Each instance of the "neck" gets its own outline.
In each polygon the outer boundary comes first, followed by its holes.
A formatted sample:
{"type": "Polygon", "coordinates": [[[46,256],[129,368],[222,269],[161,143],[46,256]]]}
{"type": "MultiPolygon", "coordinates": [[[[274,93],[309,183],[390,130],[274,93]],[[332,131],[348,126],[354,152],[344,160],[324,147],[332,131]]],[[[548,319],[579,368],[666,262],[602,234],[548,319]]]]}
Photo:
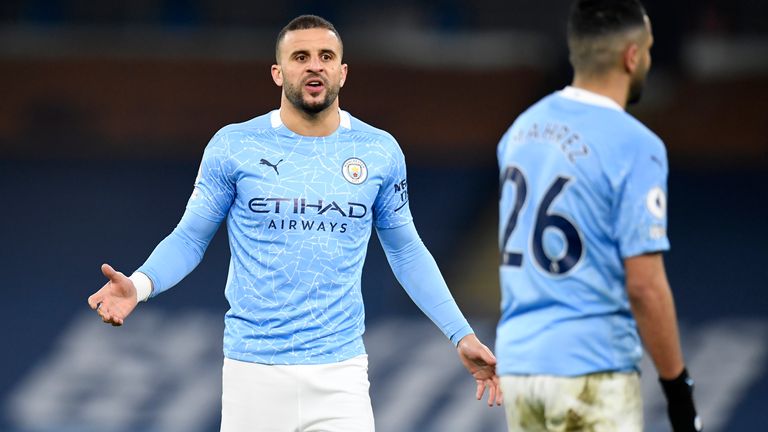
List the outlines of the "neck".
{"type": "Polygon", "coordinates": [[[627,77],[619,74],[609,73],[597,76],[587,76],[577,73],[574,77],[571,86],[605,96],[613,100],[623,108],[626,108],[629,84],[627,77]]]}
{"type": "Polygon", "coordinates": [[[339,127],[340,121],[338,98],[332,105],[320,112],[315,114],[309,114],[297,108],[284,96],[281,100],[280,113],[281,120],[286,127],[293,132],[299,135],[306,136],[327,136],[332,134],[339,127]]]}

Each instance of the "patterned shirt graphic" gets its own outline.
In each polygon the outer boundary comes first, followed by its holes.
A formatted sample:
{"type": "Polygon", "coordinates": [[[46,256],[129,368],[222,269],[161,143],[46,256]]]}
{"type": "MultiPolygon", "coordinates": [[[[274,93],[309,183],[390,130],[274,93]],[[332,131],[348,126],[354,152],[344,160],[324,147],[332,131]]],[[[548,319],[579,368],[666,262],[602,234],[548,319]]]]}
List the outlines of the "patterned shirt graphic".
{"type": "Polygon", "coordinates": [[[622,260],[629,257],[668,249],[666,205],[667,158],[664,146],[659,138],[615,103],[598,95],[570,87],[543,99],[520,116],[503,137],[497,149],[501,179],[500,222],[502,315],[498,327],[496,350],[499,360],[498,369],[501,374],[542,374],[571,376],[610,370],[626,371],[635,369],[642,355],[642,349],[624,285],[625,273],[622,260]]]}
{"type": "Polygon", "coordinates": [[[213,222],[227,221],[231,260],[225,293],[231,307],[225,318],[224,352],[227,357],[244,361],[272,364],[309,364],[337,362],[363,353],[364,311],[361,290],[361,274],[372,226],[385,229],[403,226],[412,220],[408,204],[405,162],[402,152],[393,137],[360,121],[341,110],[341,125],[333,134],[323,137],[298,136],[283,125],[277,110],[246,122],[225,127],[214,136],[206,148],[187,211],[213,222]]]}

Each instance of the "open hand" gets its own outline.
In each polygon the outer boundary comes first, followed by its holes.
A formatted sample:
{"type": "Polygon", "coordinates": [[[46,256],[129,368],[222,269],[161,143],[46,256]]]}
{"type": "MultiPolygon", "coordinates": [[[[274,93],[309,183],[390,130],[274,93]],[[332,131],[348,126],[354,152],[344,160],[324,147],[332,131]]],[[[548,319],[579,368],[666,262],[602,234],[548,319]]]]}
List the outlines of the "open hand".
{"type": "Polygon", "coordinates": [[[137,298],[136,289],[132,281],[122,273],[117,271],[107,264],[103,264],[101,267],[102,272],[109,280],[102,288],[88,298],[88,302],[91,308],[96,311],[105,323],[109,323],[115,326],[121,326],[124,321],[137,305],[137,298]]]}

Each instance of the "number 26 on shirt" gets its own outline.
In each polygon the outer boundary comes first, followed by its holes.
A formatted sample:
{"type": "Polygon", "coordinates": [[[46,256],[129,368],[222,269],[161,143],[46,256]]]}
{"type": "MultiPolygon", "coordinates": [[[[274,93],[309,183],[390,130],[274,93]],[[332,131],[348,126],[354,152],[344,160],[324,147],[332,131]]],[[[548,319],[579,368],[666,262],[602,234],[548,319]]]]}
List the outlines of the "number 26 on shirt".
{"type": "MultiPolygon", "coordinates": [[[[543,197],[536,208],[536,217],[530,244],[534,260],[542,270],[553,276],[563,276],[576,266],[583,256],[584,248],[579,230],[570,220],[559,214],[549,212],[549,208],[554,200],[561,194],[571,178],[560,176],[548,187],[543,197]],[[550,254],[545,250],[544,243],[545,231],[549,229],[558,231],[564,240],[564,249],[556,255],[550,254]]],[[[516,189],[515,200],[512,210],[509,214],[503,232],[501,247],[501,264],[504,266],[521,267],[524,253],[506,250],[507,243],[516,228],[519,215],[526,203],[527,191],[527,182],[524,174],[518,167],[508,166],[504,171],[500,181],[502,190],[507,182],[511,182],[516,189]]]]}

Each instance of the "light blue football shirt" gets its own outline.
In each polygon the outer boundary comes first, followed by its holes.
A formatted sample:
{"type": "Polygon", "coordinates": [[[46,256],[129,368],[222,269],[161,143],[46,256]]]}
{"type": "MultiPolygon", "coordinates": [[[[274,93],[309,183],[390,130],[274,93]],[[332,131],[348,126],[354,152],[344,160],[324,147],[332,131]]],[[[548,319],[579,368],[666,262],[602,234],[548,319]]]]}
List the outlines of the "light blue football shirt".
{"type": "Polygon", "coordinates": [[[541,100],[518,117],[499,143],[498,158],[501,177],[500,222],[501,268],[501,317],[497,330],[496,350],[499,374],[541,374],[571,376],[603,371],[624,371],[636,369],[642,354],[642,348],[627,296],[623,263],[625,258],[668,249],[666,203],[668,165],[665,147],[659,138],[610,99],[581,89],[568,87],[541,100]]]}
{"type": "MultiPolygon", "coordinates": [[[[393,137],[356,119],[342,110],[340,127],[331,135],[323,137],[305,137],[290,131],[281,121],[278,110],[245,122],[227,126],[214,135],[206,148],[187,211],[214,223],[227,220],[231,258],[225,294],[231,307],[225,318],[224,353],[227,358],[266,364],[311,364],[337,362],[365,353],[363,344],[364,312],[361,290],[361,274],[372,226],[382,229],[396,228],[411,223],[412,219],[408,203],[406,171],[403,153],[393,137]]],[[[150,258],[140,270],[152,277],[158,293],[174,283],[159,282],[163,277],[162,263],[176,259],[163,249],[162,260],[150,258]]],[[[468,325],[461,315],[455,327],[468,325]]]]}

